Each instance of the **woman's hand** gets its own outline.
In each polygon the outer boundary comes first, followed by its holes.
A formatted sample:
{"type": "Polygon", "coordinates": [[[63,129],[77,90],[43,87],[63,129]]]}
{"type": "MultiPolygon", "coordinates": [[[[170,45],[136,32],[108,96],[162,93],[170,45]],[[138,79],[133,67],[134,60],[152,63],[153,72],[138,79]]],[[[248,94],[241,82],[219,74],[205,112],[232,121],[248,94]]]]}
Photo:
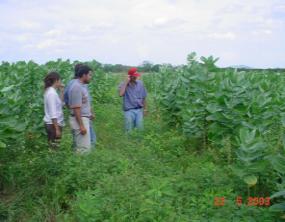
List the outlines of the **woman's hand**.
{"type": "Polygon", "coordinates": [[[59,128],[57,127],[55,130],[57,140],[58,139],[62,138],[61,137],[61,132],[59,128]]]}

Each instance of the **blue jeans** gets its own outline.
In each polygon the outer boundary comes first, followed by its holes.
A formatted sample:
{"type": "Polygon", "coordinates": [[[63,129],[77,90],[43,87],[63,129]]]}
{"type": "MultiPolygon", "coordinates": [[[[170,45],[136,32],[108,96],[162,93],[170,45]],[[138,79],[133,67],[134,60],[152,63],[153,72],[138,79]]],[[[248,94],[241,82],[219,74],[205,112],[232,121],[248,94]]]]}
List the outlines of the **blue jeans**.
{"type": "Polygon", "coordinates": [[[96,134],[93,127],[93,122],[94,121],[90,120],[90,136],[91,144],[95,149],[96,139],[96,134]]]}
{"type": "Polygon", "coordinates": [[[125,128],[126,132],[130,132],[133,128],[138,128],[136,129],[142,130],[143,128],[143,110],[142,108],[140,109],[133,109],[126,111],[124,111],[125,121],[125,128]]]}

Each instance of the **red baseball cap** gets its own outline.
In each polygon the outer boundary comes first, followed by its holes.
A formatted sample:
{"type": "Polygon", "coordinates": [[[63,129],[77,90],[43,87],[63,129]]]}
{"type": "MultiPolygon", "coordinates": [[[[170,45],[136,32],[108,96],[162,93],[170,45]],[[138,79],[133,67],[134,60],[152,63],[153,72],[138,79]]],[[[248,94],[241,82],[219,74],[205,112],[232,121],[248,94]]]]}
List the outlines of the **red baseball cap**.
{"type": "Polygon", "coordinates": [[[137,77],[141,76],[141,74],[137,72],[137,68],[133,67],[129,69],[128,74],[129,76],[133,76],[137,77]]]}

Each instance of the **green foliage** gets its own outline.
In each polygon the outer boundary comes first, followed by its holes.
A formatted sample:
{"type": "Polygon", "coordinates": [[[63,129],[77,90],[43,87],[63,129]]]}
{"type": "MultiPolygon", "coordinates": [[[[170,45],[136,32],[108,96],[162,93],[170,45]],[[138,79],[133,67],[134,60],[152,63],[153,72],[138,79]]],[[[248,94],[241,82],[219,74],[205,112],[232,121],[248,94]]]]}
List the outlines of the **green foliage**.
{"type": "Polygon", "coordinates": [[[284,219],[285,215],[285,168],[285,159],[284,155],[278,154],[276,155],[271,155],[266,158],[270,161],[270,162],[274,170],[277,172],[278,176],[277,190],[279,190],[279,191],[272,194],[271,197],[270,197],[274,204],[270,207],[270,210],[274,212],[277,212],[280,217],[284,219]]]}
{"type": "Polygon", "coordinates": [[[168,125],[180,130],[192,141],[200,141],[198,149],[219,149],[218,153],[222,155],[226,154],[227,161],[234,173],[248,188],[248,196],[251,188],[255,195],[263,196],[271,193],[275,189],[279,190],[282,185],[277,182],[278,178],[283,180],[283,175],[280,175],[280,169],[285,169],[282,163],[283,155],[284,133],[285,90],[284,92],[285,75],[278,70],[257,70],[239,71],[231,69],[218,69],[215,64],[218,60],[214,56],[197,58],[197,54],[193,52],[187,56],[187,65],[174,69],[163,66],[158,74],[153,73],[145,78],[152,91],[162,113],[163,119],[168,125]]]}
{"type": "Polygon", "coordinates": [[[143,134],[135,133],[126,138],[123,131],[123,116],[117,93],[117,86],[122,76],[104,73],[100,64],[94,60],[88,63],[95,71],[90,88],[96,114],[95,126],[98,140],[96,150],[89,155],[81,156],[75,155],[70,148],[72,139],[68,127],[64,132],[62,142],[59,151],[49,151],[43,135],[42,121],[43,113],[43,78],[48,71],[55,70],[60,73],[65,84],[73,77],[73,63],[60,60],[41,65],[31,62],[19,62],[15,64],[2,63],[0,67],[0,76],[3,80],[0,84],[0,179],[0,220],[9,221],[220,221],[276,221],[275,211],[284,214],[284,148],[285,140],[283,129],[285,125],[284,86],[284,75],[270,71],[256,71],[242,72],[218,69],[215,64],[218,60],[213,57],[202,57],[198,61],[196,53],[191,53],[187,58],[187,65],[178,67],[160,66],[160,73],[148,73],[142,76],[148,91],[149,116],[145,122],[145,130],[143,134]],[[250,207],[245,204],[237,207],[235,200],[237,196],[245,197],[250,195],[265,196],[271,195],[274,202],[271,211],[265,207],[250,207]],[[225,206],[219,207],[214,205],[215,197],[225,197],[225,206]]]}
{"type": "MultiPolygon", "coordinates": [[[[57,71],[61,76],[63,83],[67,83],[74,75],[74,67],[75,63],[71,63],[68,59],[67,61],[58,60],[49,62],[44,65],[39,65],[31,61],[27,63],[25,62],[19,62],[11,64],[7,63],[2,63],[0,66],[0,75],[1,79],[0,88],[0,97],[1,101],[0,112],[0,122],[1,126],[0,133],[0,144],[2,148],[11,145],[9,144],[25,143],[27,142],[29,146],[33,144],[33,140],[37,139],[44,134],[43,121],[43,79],[46,74],[51,71],[57,71]]],[[[110,88],[113,82],[113,78],[108,78],[108,75],[103,73],[97,61],[86,63],[93,68],[94,72],[92,82],[90,88],[94,103],[98,104],[106,102],[111,102],[112,98],[110,94],[110,88]]]]}
{"type": "Polygon", "coordinates": [[[248,186],[252,186],[256,185],[257,181],[257,174],[264,173],[268,167],[268,162],[264,161],[265,149],[267,148],[265,143],[263,142],[261,137],[256,135],[256,130],[251,131],[245,128],[240,129],[239,137],[237,138],[238,142],[238,148],[236,152],[237,153],[238,161],[234,171],[237,175],[241,177],[248,186]]]}

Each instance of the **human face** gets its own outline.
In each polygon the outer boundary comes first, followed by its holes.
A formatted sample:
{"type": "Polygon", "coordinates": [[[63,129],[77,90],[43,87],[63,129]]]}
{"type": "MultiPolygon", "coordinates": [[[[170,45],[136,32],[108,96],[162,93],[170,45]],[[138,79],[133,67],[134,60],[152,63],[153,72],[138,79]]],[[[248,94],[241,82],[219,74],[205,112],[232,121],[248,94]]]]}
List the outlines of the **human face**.
{"type": "Polygon", "coordinates": [[[88,74],[84,75],[84,82],[85,84],[89,84],[91,82],[92,72],[93,71],[89,71],[88,74]]]}
{"type": "Polygon", "coordinates": [[[58,89],[59,88],[60,88],[62,84],[61,85],[61,80],[59,79],[60,80],[56,80],[55,84],[54,82],[54,87],[58,89]]]}
{"type": "Polygon", "coordinates": [[[130,80],[131,82],[135,82],[137,78],[136,76],[130,76],[130,80]]]}

